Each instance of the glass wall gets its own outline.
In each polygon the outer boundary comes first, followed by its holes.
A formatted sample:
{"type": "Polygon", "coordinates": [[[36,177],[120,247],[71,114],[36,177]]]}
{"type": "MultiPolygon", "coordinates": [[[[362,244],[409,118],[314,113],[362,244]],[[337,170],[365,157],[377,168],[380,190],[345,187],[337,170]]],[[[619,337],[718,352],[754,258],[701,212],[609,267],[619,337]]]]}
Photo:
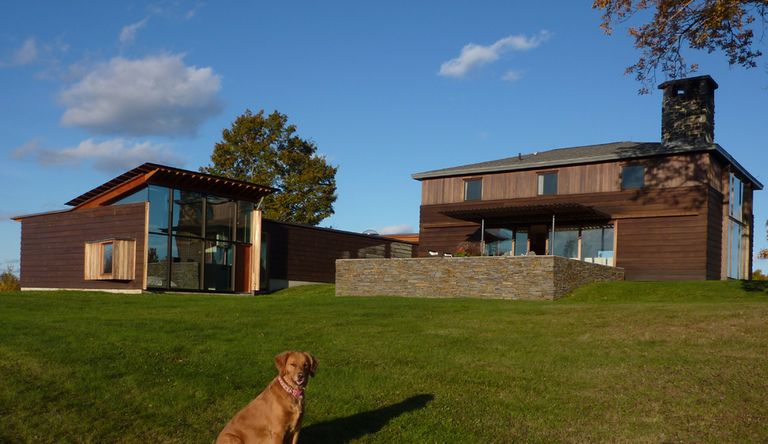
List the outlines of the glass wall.
{"type": "Polygon", "coordinates": [[[514,255],[519,256],[526,255],[528,252],[528,234],[526,230],[518,229],[515,232],[515,248],[514,255]]]}
{"type": "MultiPolygon", "coordinates": [[[[579,259],[589,262],[607,265],[614,265],[614,257],[613,244],[614,230],[612,225],[604,226],[589,226],[556,228],[553,244],[554,255],[569,258],[579,259]]],[[[491,256],[509,255],[522,256],[528,253],[528,232],[526,228],[486,228],[485,233],[485,254],[491,256]]],[[[551,229],[547,229],[547,237],[551,233],[551,229]]]]}
{"type": "Polygon", "coordinates": [[[199,238],[203,237],[203,213],[204,197],[201,193],[179,190],[174,190],[173,194],[172,227],[173,234],[180,236],[187,236],[199,238]]]}
{"type": "Polygon", "coordinates": [[[514,233],[513,230],[502,228],[488,228],[485,233],[485,247],[486,251],[485,254],[489,256],[497,256],[508,255],[512,249],[512,241],[514,237],[514,233]]]}
{"type": "Polygon", "coordinates": [[[526,228],[488,228],[485,232],[485,255],[492,256],[514,255],[517,256],[526,255],[528,252],[528,233],[526,228]]]}
{"type": "Polygon", "coordinates": [[[251,215],[255,205],[251,202],[238,201],[228,198],[184,190],[172,189],[155,185],[150,185],[115,202],[121,204],[149,201],[149,224],[147,284],[148,288],[167,288],[193,290],[234,291],[235,243],[249,244],[251,236],[251,215]]]}
{"type": "Polygon", "coordinates": [[[613,265],[613,259],[614,255],[613,246],[613,226],[605,226],[603,227],[596,227],[582,228],[581,234],[582,246],[582,259],[589,262],[600,263],[607,265],[613,265]]]}
{"type": "Polygon", "coordinates": [[[150,233],[148,240],[148,259],[147,282],[147,287],[153,287],[168,288],[168,236],[155,234],[150,233]]]}
{"type": "Polygon", "coordinates": [[[562,228],[560,229],[556,228],[553,245],[553,254],[559,256],[569,258],[578,258],[579,228],[562,228]]]}

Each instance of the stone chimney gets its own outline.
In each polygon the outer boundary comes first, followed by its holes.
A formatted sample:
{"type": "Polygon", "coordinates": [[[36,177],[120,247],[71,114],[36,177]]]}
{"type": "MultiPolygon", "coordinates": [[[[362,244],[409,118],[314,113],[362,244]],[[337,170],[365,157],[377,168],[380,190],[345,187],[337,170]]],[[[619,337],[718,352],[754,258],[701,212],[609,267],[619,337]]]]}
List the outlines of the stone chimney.
{"type": "Polygon", "coordinates": [[[714,94],[719,85],[708,75],[696,77],[672,80],[663,83],[657,87],[663,90],[661,135],[663,144],[677,144],[693,145],[710,144],[714,142],[714,94]]]}

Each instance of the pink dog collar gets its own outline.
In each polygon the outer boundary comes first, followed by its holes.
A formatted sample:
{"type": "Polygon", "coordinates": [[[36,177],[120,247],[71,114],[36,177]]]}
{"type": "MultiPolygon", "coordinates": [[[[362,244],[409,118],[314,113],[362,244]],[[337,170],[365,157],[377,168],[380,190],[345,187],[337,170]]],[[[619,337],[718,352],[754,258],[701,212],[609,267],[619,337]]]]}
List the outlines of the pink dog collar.
{"type": "Polygon", "coordinates": [[[304,390],[301,388],[294,388],[292,387],[284,381],[283,377],[278,376],[278,380],[283,389],[297,399],[301,400],[304,395],[304,390]]]}

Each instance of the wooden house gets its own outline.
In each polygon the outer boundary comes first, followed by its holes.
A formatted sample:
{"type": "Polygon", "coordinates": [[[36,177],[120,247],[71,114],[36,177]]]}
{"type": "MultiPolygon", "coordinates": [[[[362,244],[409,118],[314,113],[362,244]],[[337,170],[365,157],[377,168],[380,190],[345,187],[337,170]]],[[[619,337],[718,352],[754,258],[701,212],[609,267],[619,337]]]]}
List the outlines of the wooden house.
{"type": "Polygon", "coordinates": [[[263,219],[258,204],[263,197],[275,191],[269,187],[147,162],[69,201],[71,209],[16,217],[21,223],[21,285],[23,290],[78,289],[135,292],[155,290],[252,293],[308,283],[334,282],[336,258],[411,257],[414,245],[380,237],[280,222],[263,219]]]}
{"type": "Polygon", "coordinates": [[[418,173],[412,177],[422,182],[422,198],[420,211],[419,256],[463,253],[495,255],[550,254],[624,268],[627,280],[661,280],[746,279],[750,277],[754,229],[752,205],[754,192],[763,186],[722,147],[714,142],[714,94],[718,84],[709,75],[665,82],[658,87],[663,90],[661,142],[618,142],[520,154],[508,158],[418,173]]]}

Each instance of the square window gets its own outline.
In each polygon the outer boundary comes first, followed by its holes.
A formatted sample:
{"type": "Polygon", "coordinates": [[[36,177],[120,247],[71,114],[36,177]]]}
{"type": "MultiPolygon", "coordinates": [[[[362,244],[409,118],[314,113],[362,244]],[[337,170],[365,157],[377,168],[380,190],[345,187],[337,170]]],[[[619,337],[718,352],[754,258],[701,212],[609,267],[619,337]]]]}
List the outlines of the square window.
{"type": "Polygon", "coordinates": [[[538,175],[538,195],[557,195],[557,175],[556,171],[551,173],[544,173],[538,175]]]}
{"type": "Polygon", "coordinates": [[[482,179],[471,179],[469,180],[465,180],[464,185],[464,201],[477,200],[482,200],[482,179]]]}
{"type": "Polygon", "coordinates": [[[627,165],[622,168],[621,179],[621,190],[634,189],[640,189],[644,187],[644,183],[645,167],[641,165],[627,165]]]}

